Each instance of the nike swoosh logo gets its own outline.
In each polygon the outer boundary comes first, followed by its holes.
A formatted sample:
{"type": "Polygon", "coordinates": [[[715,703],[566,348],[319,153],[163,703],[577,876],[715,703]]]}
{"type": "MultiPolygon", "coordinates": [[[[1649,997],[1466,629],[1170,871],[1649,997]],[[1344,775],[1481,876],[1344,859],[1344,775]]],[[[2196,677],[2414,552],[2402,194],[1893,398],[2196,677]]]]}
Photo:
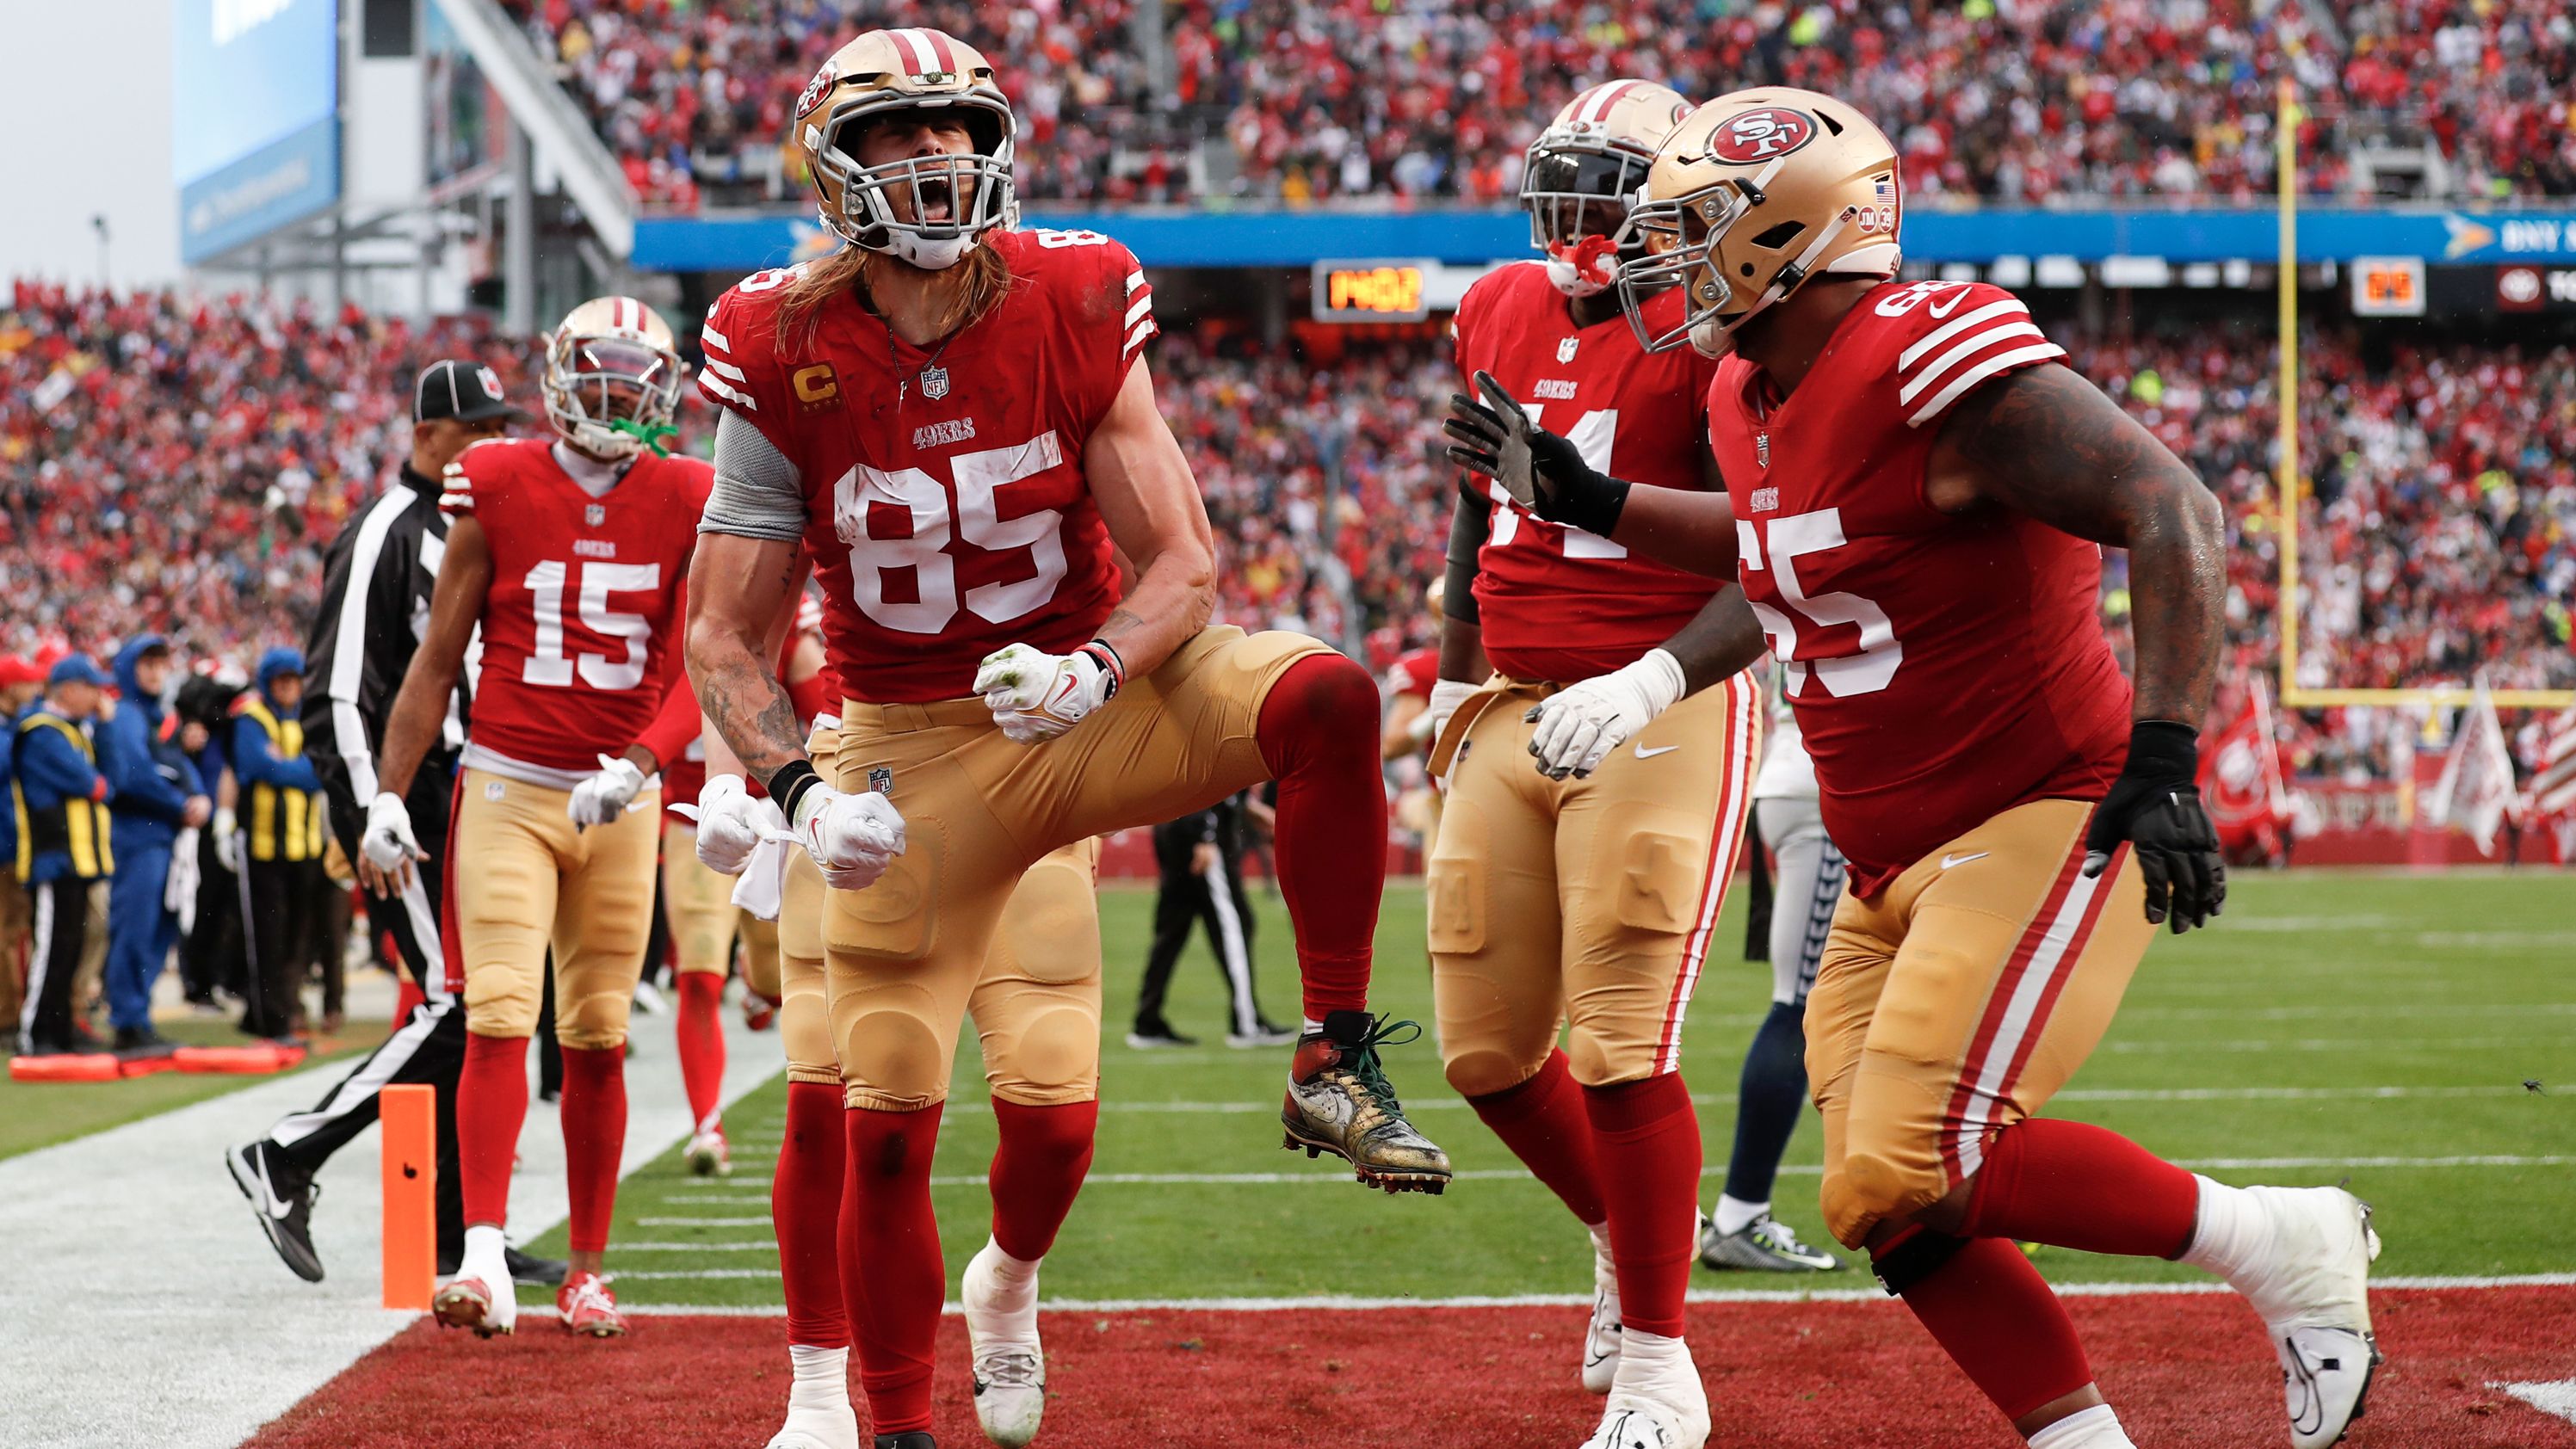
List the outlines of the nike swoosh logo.
{"type": "Polygon", "coordinates": [[[1667,746],[1652,748],[1645,747],[1641,744],[1634,749],[1635,758],[1647,759],[1677,750],[1679,746],[1667,746]]]}
{"type": "Polygon", "coordinates": [[[1068,674],[1062,680],[1053,698],[1049,700],[1045,708],[1051,709],[1069,699],[1079,687],[1079,680],[1068,674]]]}
{"type": "Polygon", "coordinates": [[[1991,852],[1982,851],[1964,855],[1953,855],[1945,854],[1939,867],[1944,870],[1990,856],[1991,852]]]}
{"type": "Polygon", "coordinates": [[[1962,287],[1952,292],[1944,301],[1926,303],[1926,310],[1932,317],[1945,319],[1965,296],[1966,288],[1962,287]]]}

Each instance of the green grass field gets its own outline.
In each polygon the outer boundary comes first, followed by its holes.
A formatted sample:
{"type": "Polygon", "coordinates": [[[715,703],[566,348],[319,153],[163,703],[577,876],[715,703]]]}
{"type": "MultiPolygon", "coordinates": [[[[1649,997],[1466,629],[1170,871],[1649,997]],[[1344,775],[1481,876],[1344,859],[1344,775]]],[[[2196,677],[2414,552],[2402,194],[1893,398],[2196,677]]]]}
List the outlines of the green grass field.
{"type": "MultiPolygon", "coordinates": [[[[262,1076],[166,1072],[113,1082],[23,1084],[0,1077],[0,1160],[153,1116],[266,1080],[262,1076]]],[[[390,1025],[382,1021],[350,1021],[337,1037],[316,1039],[310,1063],[337,1061],[370,1049],[384,1038],[390,1025]]],[[[239,1046],[246,1041],[229,1019],[196,1018],[159,1022],[163,1034],[182,1044],[196,1046],[239,1046]]]]}
{"type": "MultiPolygon", "coordinates": [[[[2218,928],[2154,946],[2107,1041],[2052,1111],[2127,1132],[2155,1151],[2235,1182],[2349,1183],[2380,1208],[2386,1275],[2488,1275],[2567,1271],[2576,1254],[2576,926],[2576,876],[2534,873],[2240,875],[2218,928]]],[[[1445,1296],[1589,1290],[1588,1241],[1446,1087],[1430,1041],[1392,1052],[1388,1069],[1417,1118],[1468,1175],[1440,1196],[1383,1197],[1280,1147],[1274,1121],[1285,1052],[1130,1052],[1121,1040],[1148,929],[1150,893],[1110,887],[1101,910],[1109,970],[1101,1134],[1092,1180],[1047,1264],[1046,1293],[1069,1299],[1253,1297],[1326,1293],[1445,1296]],[[1120,1175],[1286,1175],[1289,1180],[1122,1183],[1120,1175]]],[[[670,1155],[625,1182],[611,1255],[626,1302],[735,1307],[779,1302],[766,1193],[783,1104],[783,1078],[750,1095],[726,1116],[738,1150],[734,1178],[696,1180],[670,1155]]],[[[1693,1004],[1684,1070],[1700,1105],[1712,1197],[1730,1139],[1739,1057],[1768,997],[1768,967],[1740,962],[1741,902],[1732,906],[1693,1004]]],[[[979,1184],[995,1141],[969,1032],[943,1129],[936,1190],[951,1280],[986,1234],[988,1202],[979,1184]]],[[[1389,892],[1375,995],[1380,1009],[1429,1021],[1421,891],[1407,884],[1389,892]]],[[[1221,995],[1213,966],[1198,947],[1183,965],[1170,1015],[1182,1031],[1220,1041],[1221,995]]],[[[1780,1216],[1814,1238],[1819,1135],[1810,1121],[1794,1141],[1777,1196],[1780,1216]]],[[[1293,1019],[1296,988],[1285,918],[1266,901],[1259,944],[1264,998],[1275,1018],[1293,1019]]],[[[2059,1280],[2186,1281],[2191,1269],[2048,1250],[2038,1261],[2059,1280]]],[[[1849,1270],[1826,1279],[1724,1279],[1728,1287],[1868,1287],[1849,1270]]]]}

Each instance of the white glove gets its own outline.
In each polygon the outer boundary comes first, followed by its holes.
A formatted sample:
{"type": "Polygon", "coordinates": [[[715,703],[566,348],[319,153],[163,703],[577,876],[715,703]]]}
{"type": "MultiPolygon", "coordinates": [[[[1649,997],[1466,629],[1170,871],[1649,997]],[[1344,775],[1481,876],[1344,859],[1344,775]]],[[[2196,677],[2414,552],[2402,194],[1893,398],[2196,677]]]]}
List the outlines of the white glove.
{"type": "Polygon", "coordinates": [[[905,848],[905,822],[888,797],[872,791],[850,795],[816,784],[800,797],[794,830],[831,889],[860,890],[874,883],[905,848]]]}
{"type": "Polygon", "coordinates": [[[612,824],[629,810],[646,781],[645,773],[629,759],[598,755],[601,769],[575,786],[568,801],[567,813],[577,827],[612,824]]]}
{"type": "Polygon", "coordinates": [[[1422,738],[1426,746],[1436,744],[1458,707],[1481,689],[1481,685],[1439,678],[1433,684],[1428,705],[1421,718],[1427,722],[1422,738]]]}
{"type": "Polygon", "coordinates": [[[693,809],[685,805],[674,808],[696,820],[695,855],[700,862],[723,875],[739,877],[765,833],[786,834],[784,817],[773,801],[749,797],[743,776],[725,774],[708,777],[693,809]]]}
{"type": "MultiPolygon", "coordinates": [[[[238,873],[240,866],[240,841],[237,815],[232,809],[219,807],[214,814],[212,827],[215,833],[215,851],[218,865],[228,872],[238,873]]],[[[370,824],[374,818],[370,808],[370,824]]]]}
{"type": "Polygon", "coordinates": [[[1087,648],[1065,656],[1051,655],[1017,642],[984,657],[974,683],[1006,737],[1018,743],[1039,743],[1065,734],[1115,693],[1120,681],[1098,648],[1087,648]]]}
{"type": "Polygon", "coordinates": [[[1572,686],[1539,702],[1524,717],[1538,725],[1528,748],[1542,773],[1556,779],[1588,776],[1614,749],[1644,728],[1683,694],[1687,684],[1676,657],[1659,647],[1625,667],[1572,686]]]}
{"type": "Polygon", "coordinates": [[[414,832],[403,797],[387,792],[377,794],[369,806],[361,850],[367,862],[386,875],[401,879],[407,871],[409,862],[423,858],[424,854],[414,832]]]}

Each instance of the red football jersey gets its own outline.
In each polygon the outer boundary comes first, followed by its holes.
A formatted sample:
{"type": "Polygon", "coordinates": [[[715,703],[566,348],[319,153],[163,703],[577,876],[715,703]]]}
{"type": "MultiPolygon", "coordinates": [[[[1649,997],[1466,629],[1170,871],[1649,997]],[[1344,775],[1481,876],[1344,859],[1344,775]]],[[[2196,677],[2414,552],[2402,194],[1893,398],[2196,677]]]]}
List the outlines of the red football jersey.
{"type": "Polygon", "coordinates": [[[708,398],[756,425],[800,470],[809,513],[806,540],[825,590],[824,633],[835,672],[852,697],[875,702],[919,702],[968,696],[981,658],[1014,641],[1061,655],[1090,640],[1122,595],[1109,536],[1082,471],[1083,449],[1155,328],[1149,284],[1129,250],[1095,231],[994,233],[985,240],[1008,262],[1013,281],[1005,300],[985,318],[927,351],[901,341],[848,291],[822,303],[811,327],[780,338],[777,302],[795,270],[756,273],[725,294],[709,312],[701,386],[708,398]]]}
{"type": "Polygon", "coordinates": [[[616,755],[645,736],[680,673],[679,641],[688,566],[713,473],[709,464],[689,458],[641,456],[607,494],[594,498],[556,463],[548,439],[534,438],[476,443],[448,468],[440,507],[451,516],[472,516],[482,524],[493,569],[480,619],[481,659],[466,763],[493,756],[535,770],[531,777],[592,775],[602,754],[616,755]]]}
{"type": "Polygon", "coordinates": [[[1389,668],[1385,682],[1392,694],[1429,696],[1438,679],[1439,648],[1433,647],[1414,651],[1399,658],[1389,668]]]}
{"type": "Polygon", "coordinates": [[[1850,862],[1854,894],[1870,896],[1927,853],[2008,808],[2040,798],[2099,798],[2124,761],[2131,695],[2098,622],[2099,547],[2005,508],[1940,513],[1924,500],[1930,455],[1947,410],[1981,383],[2062,356],[2011,294],[1983,283],[1887,283],[1854,305],[1793,395],[1780,403],[1760,370],[1738,356],[1723,363],[1709,393],[1710,435],[1737,518],[1740,581],[1784,668],[1784,688],[1815,766],[1825,829],[1850,862]]]}
{"type": "MultiPolygon", "coordinates": [[[[1622,315],[1578,328],[1541,262],[1508,265],[1478,280],[1462,298],[1453,323],[1458,366],[1472,396],[1474,371],[1487,370],[1545,427],[1568,438],[1593,468],[1635,483],[1696,490],[1704,487],[1704,403],[1714,364],[1688,349],[1657,355],[1643,352],[1622,315]]],[[[1629,554],[1622,545],[1527,514],[1488,481],[1496,505],[1474,587],[1485,651],[1495,670],[1517,679],[1574,682],[1620,668],[1666,640],[1703,607],[1721,582],[1629,554]]],[[[1656,315],[1681,305],[1675,296],[1649,305],[1656,315]]]]}

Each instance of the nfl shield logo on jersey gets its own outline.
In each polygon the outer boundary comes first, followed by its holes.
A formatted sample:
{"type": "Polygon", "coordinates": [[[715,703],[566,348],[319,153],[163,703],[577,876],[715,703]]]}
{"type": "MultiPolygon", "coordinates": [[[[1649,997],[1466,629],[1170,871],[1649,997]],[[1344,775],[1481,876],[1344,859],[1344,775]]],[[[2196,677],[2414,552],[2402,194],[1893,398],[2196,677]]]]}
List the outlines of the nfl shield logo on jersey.
{"type": "Polygon", "coordinates": [[[1559,342],[1556,353],[1558,363],[1570,363],[1576,354],[1580,338],[1566,337],[1559,342]]]}
{"type": "Polygon", "coordinates": [[[604,525],[606,517],[606,511],[604,505],[597,503],[591,503],[585,507],[585,523],[592,528],[604,525]]]}
{"type": "Polygon", "coordinates": [[[944,367],[934,366],[921,371],[920,380],[926,398],[933,401],[944,399],[950,389],[948,372],[944,367]]]}
{"type": "Polygon", "coordinates": [[[1767,469],[1770,461],[1770,441],[1767,431],[1757,433],[1756,442],[1757,462],[1760,467],[1767,469]]]}

